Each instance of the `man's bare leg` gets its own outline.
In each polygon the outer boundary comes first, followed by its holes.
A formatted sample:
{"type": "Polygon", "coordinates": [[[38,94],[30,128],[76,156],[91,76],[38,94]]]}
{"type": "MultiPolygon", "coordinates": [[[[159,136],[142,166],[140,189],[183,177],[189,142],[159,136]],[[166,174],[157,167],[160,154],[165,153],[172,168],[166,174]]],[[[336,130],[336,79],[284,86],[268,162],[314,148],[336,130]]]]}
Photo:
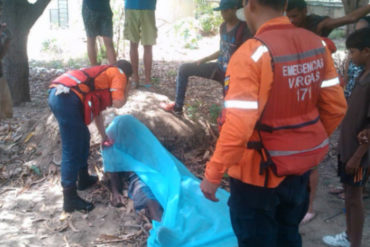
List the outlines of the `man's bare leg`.
{"type": "Polygon", "coordinates": [[[145,83],[148,84],[151,82],[151,78],[152,64],[152,46],[150,45],[145,45],[144,48],[144,60],[145,78],[145,83]]]}
{"type": "Polygon", "coordinates": [[[130,42],[130,59],[132,67],[133,72],[132,76],[132,80],[130,80],[138,84],[134,85],[137,87],[139,86],[139,80],[138,63],[138,43],[136,43],[130,42]]]}
{"type": "Polygon", "coordinates": [[[96,37],[87,37],[87,51],[89,60],[91,65],[93,66],[97,65],[97,59],[96,42],[96,37]]]}
{"type": "Polygon", "coordinates": [[[121,184],[120,177],[118,173],[107,173],[110,179],[112,192],[111,201],[111,202],[114,207],[119,207],[123,206],[125,202],[124,197],[120,192],[121,184]]]}
{"type": "Polygon", "coordinates": [[[163,210],[158,201],[154,200],[150,200],[146,203],[146,207],[149,213],[151,219],[160,222],[163,214],[163,210]]]}
{"type": "Polygon", "coordinates": [[[351,247],[360,247],[361,245],[363,229],[364,219],[365,215],[364,214],[364,208],[362,196],[362,192],[363,188],[361,187],[357,187],[349,185],[345,185],[346,187],[345,196],[346,214],[350,214],[346,217],[347,223],[347,234],[351,243],[351,247]]]}
{"type": "Polygon", "coordinates": [[[106,54],[109,64],[111,64],[111,65],[116,63],[116,53],[114,48],[113,41],[111,37],[103,37],[104,44],[106,48],[106,54]]]}

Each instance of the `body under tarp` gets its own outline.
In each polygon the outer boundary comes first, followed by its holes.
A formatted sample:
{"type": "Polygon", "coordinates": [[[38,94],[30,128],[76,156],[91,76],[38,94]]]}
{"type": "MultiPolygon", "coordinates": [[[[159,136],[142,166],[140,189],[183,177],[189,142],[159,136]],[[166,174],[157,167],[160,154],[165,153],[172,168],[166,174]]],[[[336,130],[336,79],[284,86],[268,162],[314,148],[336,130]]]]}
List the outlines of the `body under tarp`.
{"type": "Polygon", "coordinates": [[[105,172],[114,172],[131,171],[136,173],[140,178],[152,191],[164,210],[161,222],[154,221],[147,243],[148,246],[174,247],[196,246],[203,247],[232,247],[237,246],[237,240],[232,230],[227,203],[229,193],[219,188],[216,194],[220,201],[216,203],[205,199],[199,187],[200,181],[187,168],[162,146],[158,140],[145,125],[131,115],[116,117],[107,129],[107,135],[114,140],[114,145],[103,149],[104,168],[105,172]]]}

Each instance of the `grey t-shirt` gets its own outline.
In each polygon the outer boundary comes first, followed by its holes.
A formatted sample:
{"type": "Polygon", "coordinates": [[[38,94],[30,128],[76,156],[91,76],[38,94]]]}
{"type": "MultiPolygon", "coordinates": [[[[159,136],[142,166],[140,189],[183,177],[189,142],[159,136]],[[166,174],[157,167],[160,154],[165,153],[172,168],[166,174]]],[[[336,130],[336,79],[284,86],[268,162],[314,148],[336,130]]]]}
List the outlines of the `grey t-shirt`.
{"type": "MultiPolygon", "coordinates": [[[[348,100],[348,109],[346,114],[342,123],[341,130],[338,147],[338,151],[340,158],[341,162],[346,163],[353,155],[356,151],[359,145],[357,137],[360,131],[370,127],[370,73],[366,77],[361,80],[358,79],[348,100]]],[[[368,168],[370,159],[369,150],[362,160],[361,165],[368,168]]]]}

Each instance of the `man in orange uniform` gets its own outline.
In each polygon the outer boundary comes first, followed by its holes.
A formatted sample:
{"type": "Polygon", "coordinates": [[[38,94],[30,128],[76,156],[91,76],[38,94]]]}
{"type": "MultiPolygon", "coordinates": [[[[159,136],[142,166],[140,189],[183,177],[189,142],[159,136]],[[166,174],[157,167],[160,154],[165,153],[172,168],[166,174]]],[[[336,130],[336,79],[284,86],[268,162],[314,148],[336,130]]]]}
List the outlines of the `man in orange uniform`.
{"type": "Polygon", "coordinates": [[[340,123],[346,111],[346,101],[329,51],[320,38],[311,32],[296,27],[290,23],[288,18],[283,16],[287,0],[250,0],[244,2],[244,13],[250,30],[255,33],[255,37],[245,42],[236,52],[231,59],[226,73],[225,86],[226,93],[224,105],[225,120],[222,126],[214,155],[207,164],[204,179],[201,184],[201,190],[208,199],[217,201],[215,193],[225,172],[230,176],[230,197],[229,202],[231,221],[240,246],[258,247],[263,246],[302,246],[302,241],[297,227],[308,209],[308,182],[310,169],[322,160],[328,149],[328,137],[340,123]]]}
{"type": "Polygon", "coordinates": [[[90,144],[90,134],[87,125],[94,120],[102,141],[103,146],[112,144],[105,132],[104,121],[102,111],[107,107],[112,106],[116,108],[122,107],[126,102],[128,90],[128,80],[132,73],[131,64],[124,60],[120,60],[113,66],[109,66],[105,65],[82,69],[69,71],[54,79],[51,85],[48,102],[53,113],[58,122],[61,136],[62,144],[61,182],[63,189],[63,208],[65,212],[80,211],[89,211],[94,208],[93,204],[82,199],[78,195],[76,190],[84,190],[90,187],[98,181],[97,177],[88,174],[88,160],[90,144]]]}

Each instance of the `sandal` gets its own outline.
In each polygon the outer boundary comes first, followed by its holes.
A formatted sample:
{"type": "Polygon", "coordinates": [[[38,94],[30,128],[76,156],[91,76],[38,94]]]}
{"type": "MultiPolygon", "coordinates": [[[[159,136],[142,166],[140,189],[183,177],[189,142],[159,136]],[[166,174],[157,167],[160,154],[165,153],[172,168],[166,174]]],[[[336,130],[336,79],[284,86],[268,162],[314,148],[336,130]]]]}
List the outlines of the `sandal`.
{"type": "Polygon", "coordinates": [[[329,188],[329,193],[333,195],[337,195],[342,193],[344,192],[344,188],[340,186],[336,187],[334,187],[330,189],[329,188]]]}

